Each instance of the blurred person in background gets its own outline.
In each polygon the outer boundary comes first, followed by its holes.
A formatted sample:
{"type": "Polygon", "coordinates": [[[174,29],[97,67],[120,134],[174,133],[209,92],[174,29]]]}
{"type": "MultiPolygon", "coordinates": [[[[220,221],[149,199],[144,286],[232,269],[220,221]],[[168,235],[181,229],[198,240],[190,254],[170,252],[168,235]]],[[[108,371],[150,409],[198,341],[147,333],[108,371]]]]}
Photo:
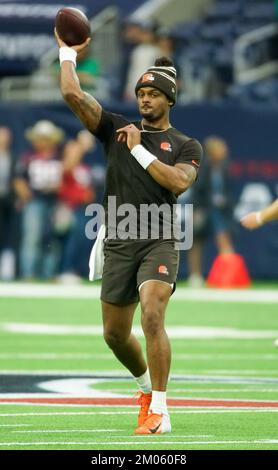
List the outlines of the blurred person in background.
{"type": "Polygon", "coordinates": [[[247,229],[252,230],[256,229],[265,224],[269,222],[278,220],[278,199],[276,199],[272,204],[259,211],[255,212],[252,212],[243,217],[240,221],[241,225],[247,229]]]}
{"type": "Polygon", "coordinates": [[[62,173],[62,164],[60,158],[60,145],[64,138],[64,132],[49,121],[43,120],[38,122],[31,128],[27,129],[25,135],[33,148],[21,157],[17,165],[14,183],[15,190],[19,200],[18,203],[22,210],[22,236],[20,252],[20,273],[23,279],[32,279],[36,277],[50,278],[54,276],[57,266],[57,249],[53,235],[53,215],[57,202],[57,194],[61,183],[62,173]]]}
{"type": "Polygon", "coordinates": [[[122,23],[121,44],[121,54],[120,61],[115,68],[114,79],[116,79],[115,96],[120,100],[124,94],[125,86],[127,79],[130,58],[131,54],[134,49],[140,42],[141,28],[139,24],[135,20],[135,22],[129,18],[122,23]]]}
{"type": "Polygon", "coordinates": [[[13,228],[14,214],[14,197],[12,188],[12,184],[14,165],[11,150],[12,134],[9,128],[5,127],[0,127],[0,280],[12,280],[15,275],[15,264],[14,241],[14,232],[13,228]]]}
{"type": "Polygon", "coordinates": [[[188,253],[189,283],[192,287],[199,287],[203,284],[202,267],[202,256],[204,243],[212,234],[219,254],[228,253],[233,253],[234,251],[231,235],[231,231],[233,222],[233,209],[230,184],[228,153],[228,147],[226,142],[222,139],[215,136],[211,136],[206,139],[204,143],[204,148],[205,156],[198,180],[192,190],[192,201],[194,201],[193,223],[194,227],[194,242],[192,248],[188,253]]]}
{"type": "Polygon", "coordinates": [[[92,166],[84,161],[87,154],[92,152],[96,146],[95,138],[88,130],[82,130],[77,134],[76,139],[69,141],[65,147],[63,157],[63,177],[60,189],[58,194],[59,198],[59,203],[56,209],[54,221],[55,231],[62,241],[61,272],[57,280],[62,283],[78,283],[81,281],[80,272],[80,257],[84,254],[84,257],[87,261],[91,247],[91,241],[86,239],[85,232],[85,226],[87,222],[85,215],[86,206],[95,200],[95,191],[93,185],[93,181],[92,166]],[[84,253],[87,247],[87,253],[84,253]]]}
{"type": "MultiPolygon", "coordinates": [[[[176,41],[171,30],[166,27],[160,27],[157,31],[156,36],[157,34],[157,44],[160,50],[160,54],[163,56],[170,57],[175,64],[177,72],[177,76],[178,78],[180,73],[179,60],[178,54],[177,52],[176,41]]],[[[181,82],[179,78],[177,80],[177,86],[178,94],[181,86],[181,82]]]]}
{"type": "Polygon", "coordinates": [[[124,93],[124,99],[127,101],[131,101],[135,102],[136,98],[134,94],[134,88],[137,82],[139,76],[141,76],[148,68],[152,66],[155,61],[161,54],[160,48],[157,43],[157,37],[156,35],[157,25],[154,21],[146,20],[144,22],[138,23],[139,27],[136,31],[135,40],[137,40],[137,44],[133,49],[130,55],[126,83],[124,93]]]}
{"type": "Polygon", "coordinates": [[[96,88],[98,79],[100,75],[100,65],[97,59],[93,58],[90,49],[81,51],[78,55],[77,64],[77,74],[82,85],[84,89],[87,89],[91,90],[96,88]]]}
{"type": "Polygon", "coordinates": [[[169,57],[174,61],[175,61],[176,57],[175,58],[176,52],[175,41],[171,34],[170,28],[162,27],[158,29],[157,34],[157,44],[160,49],[161,54],[164,56],[169,57]]]}

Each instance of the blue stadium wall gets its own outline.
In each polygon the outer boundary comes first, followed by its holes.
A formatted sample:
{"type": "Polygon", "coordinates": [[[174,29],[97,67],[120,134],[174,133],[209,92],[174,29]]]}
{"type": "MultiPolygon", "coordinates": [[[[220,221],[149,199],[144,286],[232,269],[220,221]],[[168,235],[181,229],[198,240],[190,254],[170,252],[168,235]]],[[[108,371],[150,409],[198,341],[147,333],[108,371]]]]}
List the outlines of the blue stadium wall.
{"type": "MultiPolygon", "coordinates": [[[[278,223],[272,223],[254,232],[248,232],[241,227],[238,222],[239,217],[250,210],[265,205],[278,196],[278,110],[263,106],[257,106],[245,108],[234,105],[220,104],[210,105],[201,104],[182,107],[176,106],[172,112],[172,124],[187,135],[194,136],[202,142],[207,135],[219,135],[227,141],[230,149],[231,165],[231,170],[235,208],[234,239],[237,251],[244,256],[252,277],[260,279],[278,279],[278,223]]],[[[16,158],[29,146],[24,138],[24,130],[40,119],[50,119],[63,128],[69,137],[73,136],[80,130],[81,126],[79,122],[63,104],[51,105],[31,105],[24,103],[20,104],[0,104],[0,125],[6,125],[10,127],[16,137],[14,141],[14,154],[16,158]]],[[[114,112],[122,114],[130,120],[138,119],[138,115],[134,106],[114,104],[104,106],[114,112]]],[[[204,271],[207,273],[216,254],[214,245],[211,240],[207,245],[204,260],[204,271]]],[[[181,259],[180,278],[187,275],[186,254],[182,253],[181,259]]],[[[105,164],[100,147],[97,157],[97,164],[105,164]]]]}

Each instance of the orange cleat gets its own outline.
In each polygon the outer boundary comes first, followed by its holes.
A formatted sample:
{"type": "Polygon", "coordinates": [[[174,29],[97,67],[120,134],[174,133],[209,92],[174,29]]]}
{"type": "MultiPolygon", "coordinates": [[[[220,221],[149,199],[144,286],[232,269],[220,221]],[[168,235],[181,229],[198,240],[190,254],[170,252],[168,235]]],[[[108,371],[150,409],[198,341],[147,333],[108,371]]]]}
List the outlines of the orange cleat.
{"type": "Polygon", "coordinates": [[[152,397],[152,393],[144,393],[140,390],[136,396],[137,400],[137,404],[140,405],[140,409],[138,417],[138,427],[142,426],[147,418],[148,417],[149,409],[151,402],[152,397]]]}
{"type": "Polygon", "coordinates": [[[139,426],[135,431],[135,434],[160,434],[164,433],[171,432],[171,425],[169,415],[151,413],[145,421],[143,425],[139,426]]]}

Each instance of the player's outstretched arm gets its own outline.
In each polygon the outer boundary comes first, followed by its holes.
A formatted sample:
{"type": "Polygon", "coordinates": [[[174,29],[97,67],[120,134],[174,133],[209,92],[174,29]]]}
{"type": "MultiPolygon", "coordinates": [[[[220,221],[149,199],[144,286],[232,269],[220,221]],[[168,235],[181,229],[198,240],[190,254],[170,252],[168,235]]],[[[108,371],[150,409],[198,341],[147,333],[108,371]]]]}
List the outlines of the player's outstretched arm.
{"type": "Polygon", "coordinates": [[[269,206],[268,206],[260,211],[256,212],[252,212],[243,217],[240,221],[242,226],[250,230],[256,229],[257,228],[271,221],[273,221],[278,219],[278,199],[277,199],[269,206]]]}
{"type": "MultiPolygon", "coordinates": [[[[76,73],[75,66],[73,62],[69,60],[64,60],[61,64],[61,71],[60,86],[63,97],[72,110],[79,118],[86,128],[92,132],[96,131],[100,121],[102,109],[101,105],[92,96],[81,89],[78,77],[76,73]]],[[[78,53],[87,47],[90,41],[89,37],[83,44],[71,47],[70,49],[72,49],[78,53]]],[[[58,35],[57,31],[55,29],[55,35],[59,48],[65,47],[68,48],[67,44],[62,41],[58,35]]]]}

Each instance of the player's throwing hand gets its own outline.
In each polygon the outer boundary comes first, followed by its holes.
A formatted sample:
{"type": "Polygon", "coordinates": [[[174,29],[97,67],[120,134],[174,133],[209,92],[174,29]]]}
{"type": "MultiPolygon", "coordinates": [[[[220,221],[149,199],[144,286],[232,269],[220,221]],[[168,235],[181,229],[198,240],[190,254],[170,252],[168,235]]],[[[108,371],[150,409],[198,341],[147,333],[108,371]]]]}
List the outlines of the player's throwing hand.
{"type": "MultiPolygon", "coordinates": [[[[75,50],[78,54],[80,52],[88,46],[91,40],[91,38],[87,38],[82,44],[78,45],[71,46],[71,48],[75,50]]],[[[59,36],[57,31],[55,27],[54,31],[55,37],[59,48],[64,47],[69,47],[59,36]]]]}

